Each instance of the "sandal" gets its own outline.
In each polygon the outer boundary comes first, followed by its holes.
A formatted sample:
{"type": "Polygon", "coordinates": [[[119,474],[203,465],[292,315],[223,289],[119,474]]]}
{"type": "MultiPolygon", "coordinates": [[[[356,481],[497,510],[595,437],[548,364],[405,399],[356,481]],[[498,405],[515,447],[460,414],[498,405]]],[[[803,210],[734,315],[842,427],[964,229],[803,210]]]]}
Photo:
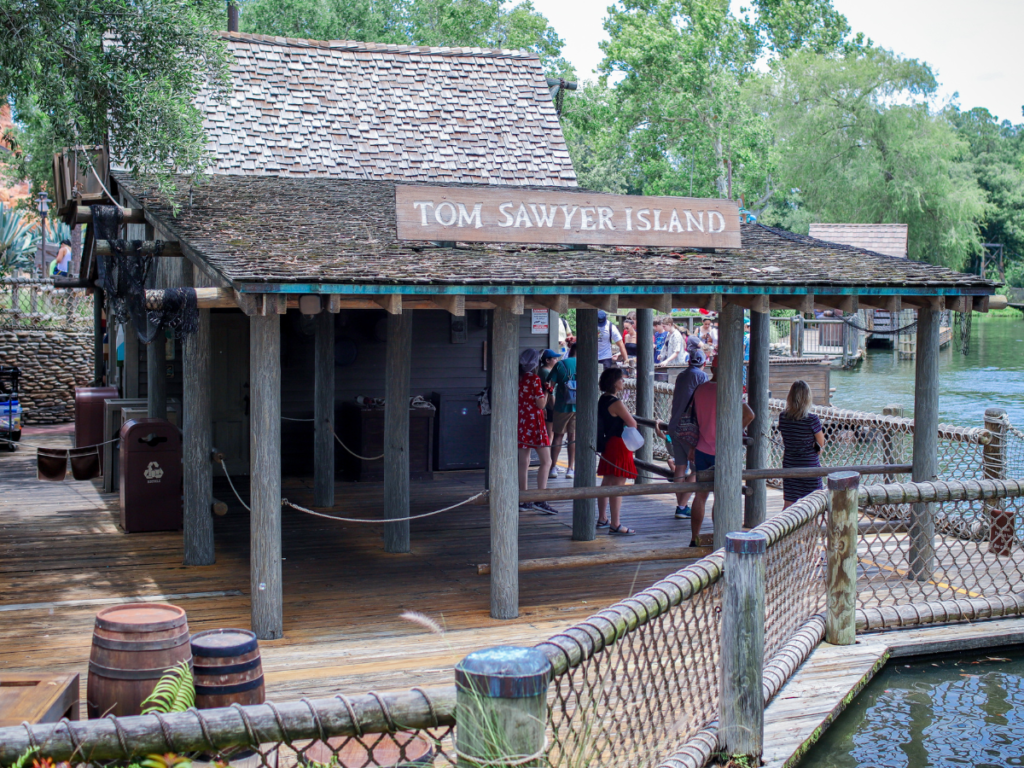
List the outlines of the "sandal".
{"type": "Polygon", "coordinates": [[[597,529],[598,528],[604,528],[609,527],[610,523],[610,521],[606,520],[607,521],[602,521],[598,520],[596,524],[597,529]]]}
{"type": "Polygon", "coordinates": [[[618,525],[620,526],[613,528],[609,526],[609,534],[612,535],[630,536],[636,534],[636,529],[631,529],[623,525],[618,525]]]}

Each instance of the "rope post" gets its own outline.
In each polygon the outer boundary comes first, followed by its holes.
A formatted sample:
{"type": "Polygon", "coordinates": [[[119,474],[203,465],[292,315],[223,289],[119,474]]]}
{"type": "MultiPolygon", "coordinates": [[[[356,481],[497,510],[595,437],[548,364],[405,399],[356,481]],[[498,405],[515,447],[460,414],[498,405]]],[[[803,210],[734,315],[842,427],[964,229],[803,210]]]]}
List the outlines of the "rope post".
{"type": "MultiPolygon", "coordinates": [[[[1007,444],[1008,422],[1007,412],[1000,408],[987,408],[984,415],[984,427],[991,433],[992,438],[988,445],[982,446],[983,478],[1001,480],[1007,478],[1007,444]]],[[[989,553],[1008,557],[1011,553],[1014,539],[1015,521],[1014,508],[1009,504],[999,504],[995,499],[986,501],[984,507],[989,526],[989,553]]]]}
{"type": "Polygon", "coordinates": [[[725,562],[721,622],[721,656],[719,714],[719,740],[727,757],[751,757],[753,764],[759,765],[763,749],[764,727],[764,702],[762,690],[764,657],[765,599],[765,568],[767,537],[762,532],[728,532],[725,541],[725,562]]]}
{"type": "Polygon", "coordinates": [[[510,646],[498,646],[471,653],[456,665],[455,672],[457,694],[456,709],[457,724],[456,739],[459,768],[479,768],[483,766],[539,766],[545,764],[545,737],[547,721],[547,693],[552,674],[551,664],[542,652],[534,648],[510,646]]]}
{"type": "MultiPolygon", "coordinates": [[[[637,337],[636,406],[636,415],[652,420],[655,414],[654,401],[654,359],[653,326],[654,310],[649,308],[637,308],[637,337]]],[[[640,431],[644,438],[644,445],[636,452],[636,458],[649,462],[653,460],[653,445],[654,433],[650,427],[641,426],[640,431]]],[[[649,482],[642,474],[638,474],[637,483],[649,482]]]]}
{"type": "Polygon", "coordinates": [[[856,594],[858,515],[858,499],[860,474],[856,472],[836,472],[828,475],[827,565],[827,589],[826,642],[836,645],[851,645],[855,644],[856,624],[856,594]]]}

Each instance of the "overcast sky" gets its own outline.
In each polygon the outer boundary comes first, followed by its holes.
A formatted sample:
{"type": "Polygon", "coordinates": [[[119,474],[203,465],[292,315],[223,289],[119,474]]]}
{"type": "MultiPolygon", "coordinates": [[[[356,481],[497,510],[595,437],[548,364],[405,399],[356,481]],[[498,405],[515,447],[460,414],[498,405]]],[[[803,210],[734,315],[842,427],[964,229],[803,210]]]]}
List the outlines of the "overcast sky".
{"type": "MultiPolygon", "coordinates": [[[[846,15],[854,31],[863,32],[878,44],[905,56],[924,60],[934,68],[942,85],[941,99],[949,99],[958,91],[961,108],[984,106],[1000,118],[1021,124],[1024,99],[1024,44],[1021,39],[1024,28],[1024,0],[833,0],[834,6],[846,15]]],[[[535,8],[546,16],[566,43],[564,54],[576,67],[582,79],[588,78],[602,58],[597,42],[606,37],[602,23],[609,0],[533,0],[535,8]]],[[[732,0],[735,7],[744,4],[739,0],[732,0]]]]}

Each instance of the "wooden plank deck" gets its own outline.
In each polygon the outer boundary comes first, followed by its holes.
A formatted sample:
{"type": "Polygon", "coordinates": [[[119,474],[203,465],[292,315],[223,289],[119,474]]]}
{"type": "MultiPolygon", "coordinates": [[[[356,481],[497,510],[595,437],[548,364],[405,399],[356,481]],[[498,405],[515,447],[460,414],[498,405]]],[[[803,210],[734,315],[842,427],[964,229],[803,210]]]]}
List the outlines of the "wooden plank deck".
{"type": "MultiPolygon", "coordinates": [[[[269,696],[279,700],[452,682],[451,665],[471,650],[497,644],[533,644],[690,562],[664,560],[522,573],[521,616],[506,623],[489,619],[489,578],[476,573],[476,564],[488,561],[488,508],[466,507],[412,523],[412,554],[396,555],[383,553],[380,526],[334,522],[283,509],[285,638],[261,644],[269,696]],[[405,611],[421,611],[446,627],[442,637],[400,617],[405,611]]],[[[117,526],[118,499],[98,491],[98,482],[45,483],[35,480],[34,451],[26,448],[14,454],[0,453],[0,672],[78,672],[85,681],[94,613],[105,605],[141,598],[168,599],[186,609],[191,630],[249,626],[249,518],[224,485],[215,495],[232,504],[228,516],[216,519],[217,564],[209,567],[183,567],[181,533],[123,534],[117,526]]],[[[554,503],[561,513],[553,518],[523,513],[520,521],[521,559],[556,557],[623,550],[640,551],[687,545],[690,522],[674,520],[672,495],[627,498],[622,519],[641,533],[626,539],[600,534],[595,542],[571,542],[571,502],[554,503]]],[[[434,482],[413,485],[413,513],[427,512],[466,498],[482,488],[481,472],[438,473],[434,482]]],[[[336,511],[353,517],[380,516],[381,484],[338,484],[336,511]]],[[[312,479],[284,479],[284,495],[305,507],[312,503],[312,479]]],[[[67,438],[52,433],[24,440],[49,445],[66,444],[67,438]]],[[[770,491],[769,512],[781,510],[781,493],[770,491]]]]}

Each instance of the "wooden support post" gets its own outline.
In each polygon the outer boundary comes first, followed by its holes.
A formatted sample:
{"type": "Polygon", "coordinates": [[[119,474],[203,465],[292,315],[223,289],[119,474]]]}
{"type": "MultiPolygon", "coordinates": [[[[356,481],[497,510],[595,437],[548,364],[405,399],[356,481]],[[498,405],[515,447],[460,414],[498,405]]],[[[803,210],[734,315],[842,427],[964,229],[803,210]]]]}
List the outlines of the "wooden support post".
{"type": "MultiPolygon", "coordinates": [[[[654,416],[654,357],[653,328],[654,310],[650,308],[637,308],[637,315],[636,338],[637,336],[636,411],[637,415],[651,420],[654,416]]],[[[648,426],[641,426],[640,431],[644,438],[644,444],[636,453],[636,458],[649,462],[653,460],[653,430],[648,426]]],[[[647,482],[642,474],[638,474],[637,483],[647,482]]]]}
{"type": "Polygon", "coordinates": [[[283,637],[283,611],[281,510],[281,398],[280,316],[275,312],[250,317],[250,376],[251,398],[250,435],[250,519],[251,629],[262,641],[283,637]]]}
{"type": "MultiPolygon", "coordinates": [[[[409,426],[409,395],[411,367],[413,311],[406,310],[401,314],[390,314],[387,318],[387,335],[385,367],[384,462],[384,518],[405,518],[409,516],[410,503],[409,426]]],[[[402,520],[384,525],[384,550],[393,553],[408,553],[411,546],[410,521],[402,520]]]]}
{"type": "Polygon", "coordinates": [[[765,565],[767,538],[762,532],[730,532],[725,539],[725,567],[721,619],[721,661],[719,707],[719,741],[727,757],[749,757],[754,765],[759,765],[763,747],[764,725],[764,703],[762,690],[765,612],[765,565]]]}
{"type": "Polygon", "coordinates": [[[803,357],[805,345],[805,333],[804,319],[802,314],[798,314],[793,317],[792,323],[792,327],[796,343],[795,355],[798,357],[803,357]]]}
{"type": "MultiPolygon", "coordinates": [[[[574,488],[596,486],[596,452],[598,385],[598,332],[597,309],[578,309],[576,317],[577,397],[576,426],[576,462],[574,488]]],[[[576,499],[573,504],[572,539],[578,541],[593,541],[596,537],[597,508],[595,499],[576,499]]]]}
{"type": "Polygon", "coordinates": [[[860,475],[855,472],[838,472],[828,475],[828,487],[829,501],[827,527],[827,592],[826,641],[835,645],[851,645],[855,644],[856,622],[856,589],[859,487],[860,475]]]}
{"type": "Polygon", "coordinates": [[[315,316],[314,429],[314,507],[333,507],[335,495],[335,440],[334,436],[335,406],[335,315],[325,311],[315,316]]]}
{"type": "MultiPolygon", "coordinates": [[[[746,452],[746,469],[765,469],[767,459],[767,436],[771,430],[769,403],[770,312],[752,311],[750,318],[750,349],[747,381],[748,403],[755,416],[747,431],[753,439],[746,452]]],[[[752,480],[749,484],[753,492],[744,499],[744,527],[753,528],[765,521],[767,505],[766,480],[752,480]]]]}
{"type": "MultiPolygon", "coordinates": [[[[148,416],[152,418],[167,419],[166,371],[166,348],[167,340],[163,331],[159,331],[147,347],[147,394],[148,416]]],[[[149,324],[150,332],[154,326],[149,324]]]]}
{"type": "MultiPolygon", "coordinates": [[[[1008,423],[1007,412],[1000,408],[987,408],[984,415],[984,426],[992,435],[991,441],[983,447],[983,478],[1002,480],[1007,478],[1007,445],[1008,423]]],[[[1013,506],[1005,501],[992,499],[985,502],[985,511],[989,526],[989,553],[1004,556],[1011,556],[1015,538],[1015,514],[1013,506]]]]}
{"type": "Polygon", "coordinates": [[[737,305],[725,300],[719,318],[719,357],[715,377],[717,393],[716,402],[716,432],[714,513],[714,548],[718,549],[725,545],[727,533],[741,530],[743,526],[742,474],[745,455],[742,437],[743,309],[737,305]]]}
{"type": "MultiPolygon", "coordinates": [[[[883,457],[883,464],[890,465],[902,463],[904,458],[900,446],[893,443],[900,433],[892,430],[888,430],[883,433],[882,453],[883,457]]],[[[904,408],[897,404],[891,404],[883,407],[882,411],[883,415],[904,418],[904,408]]],[[[889,483],[896,482],[896,475],[886,474],[883,477],[883,483],[889,483]]]]}
{"type": "Polygon", "coordinates": [[[519,491],[517,463],[518,375],[519,324],[517,315],[509,309],[499,308],[493,311],[492,334],[491,417],[489,468],[489,489],[491,555],[490,616],[496,619],[514,619],[519,613],[518,535],[519,531],[519,491]]]}
{"type": "Polygon", "coordinates": [[[215,561],[214,527],[212,514],[212,440],[211,347],[210,310],[199,310],[199,326],[197,332],[183,338],[183,472],[184,478],[183,540],[185,565],[212,565],[215,561]]]}
{"type": "Polygon", "coordinates": [[[500,646],[471,653],[456,665],[455,672],[458,720],[457,736],[458,768],[477,768],[482,765],[542,766],[547,764],[545,753],[547,713],[547,693],[552,674],[551,664],[542,652],[534,648],[507,646],[500,646]]]}
{"type": "MultiPolygon", "coordinates": [[[[939,377],[939,313],[933,309],[923,308],[918,311],[914,417],[913,462],[912,481],[925,482],[936,479],[938,468],[937,454],[939,377]]],[[[913,504],[910,515],[909,578],[924,581],[931,580],[934,564],[934,504],[913,504]]]]}
{"type": "Polygon", "coordinates": [[[139,360],[140,356],[138,335],[130,320],[124,327],[125,341],[122,396],[126,398],[137,399],[139,395],[139,360]]]}
{"type": "Polygon", "coordinates": [[[93,386],[102,386],[104,369],[103,354],[103,323],[104,301],[104,291],[97,287],[94,291],[93,313],[94,353],[94,365],[93,386]]]}

